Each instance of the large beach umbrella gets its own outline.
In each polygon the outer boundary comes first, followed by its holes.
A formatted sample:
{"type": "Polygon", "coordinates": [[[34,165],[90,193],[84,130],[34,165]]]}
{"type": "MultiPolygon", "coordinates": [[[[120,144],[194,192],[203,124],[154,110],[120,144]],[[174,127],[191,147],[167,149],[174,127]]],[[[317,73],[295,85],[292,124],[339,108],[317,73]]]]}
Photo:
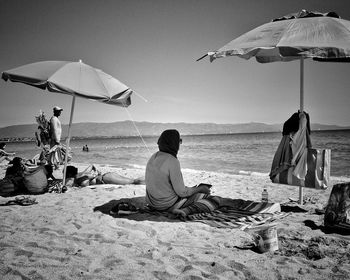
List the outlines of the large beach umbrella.
{"type": "MultiPolygon", "coordinates": [[[[317,61],[350,62],[350,21],[342,19],[334,12],[324,13],[303,11],[275,19],[252,30],[238,37],[216,51],[211,51],[196,61],[208,56],[211,62],[218,58],[230,56],[237,56],[244,59],[249,59],[253,57],[260,63],[267,63],[279,61],[286,62],[296,60],[300,60],[300,111],[303,112],[304,108],[304,59],[311,58],[317,61]]],[[[299,196],[302,203],[302,188],[300,187],[299,196]]]]}
{"type": "MultiPolygon", "coordinates": [[[[13,82],[18,82],[33,86],[47,91],[71,95],[73,96],[71,108],[70,117],[67,140],[67,153],[68,152],[71,134],[71,127],[73,118],[76,96],[83,98],[89,99],[108,104],[124,107],[128,107],[131,103],[131,94],[134,92],[128,87],[115,78],[98,69],[92,67],[82,62],[52,61],[43,61],[24,65],[7,71],[2,72],[2,77],[5,81],[9,80],[13,82]]],[[[63,176],[63,182],[65,185],[65,177],[68,157],[66,153],[63,176]]]]}

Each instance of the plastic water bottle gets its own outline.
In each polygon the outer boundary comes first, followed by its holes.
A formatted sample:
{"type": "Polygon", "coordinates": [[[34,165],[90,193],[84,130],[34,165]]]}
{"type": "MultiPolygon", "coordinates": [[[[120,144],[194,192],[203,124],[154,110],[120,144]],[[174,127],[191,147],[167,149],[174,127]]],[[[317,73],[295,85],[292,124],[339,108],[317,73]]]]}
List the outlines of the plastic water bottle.
{"type": "Polygon", "coordinates": [[[262,197],[261,201],[264,202],[268,202],[268,192],[266,187],[264,187],[262,193],[262,197]]]}

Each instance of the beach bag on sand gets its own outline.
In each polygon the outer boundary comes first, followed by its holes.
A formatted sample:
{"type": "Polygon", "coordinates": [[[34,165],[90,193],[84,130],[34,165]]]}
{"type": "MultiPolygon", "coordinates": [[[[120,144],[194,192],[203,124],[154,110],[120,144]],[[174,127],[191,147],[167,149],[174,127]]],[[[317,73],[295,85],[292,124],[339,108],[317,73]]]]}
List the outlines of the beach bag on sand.
{"type": "Polygon", "coordinates": [[[48,180],[46,175],[46,171],[44,166],[41,166],[36,169],[32,171],[28,171],[24,173],[24,175],[23,179],[24,185],[28,192],[32,194],[40,194],[46,192],[48,188],[48,180]]]}
{"type": "Polygon", "coordinates": [[[293,175],[294,167],[284,170],[276,175],[272,180],[273,183],[277,183],[291,185],[300,186],[309,188],[320,189],[325,189],[329,186],[330,178],[330,167],[331,149],[320,149],[308,148],[307,155],[307,173],[304,180],[300,179],[293,175]]]}
{"type": "Polygon", "coordinates": [[[334,185],[327,205],[325,210],[324,221],[324,226],[329,229],[336,229],[350,232],[350,182],[346,182],[348,183],[343,183],[334,185]]]}

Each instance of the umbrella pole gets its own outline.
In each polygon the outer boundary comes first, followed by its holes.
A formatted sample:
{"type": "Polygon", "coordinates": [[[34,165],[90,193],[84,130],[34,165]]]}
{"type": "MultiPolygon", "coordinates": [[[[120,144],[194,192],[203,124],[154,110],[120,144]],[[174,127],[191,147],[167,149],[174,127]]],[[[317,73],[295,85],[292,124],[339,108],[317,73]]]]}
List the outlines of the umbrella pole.
{"type": "MultiPolygon", "coordinates": [[[[304,110],[304,59],[302,55],[300,58],[300,112],[303,112],[304,110]]],[[[299,188],[299,204],[303,205],[303,188],[301,185],[299,188]]]]}
{"type": "Polygon", "coordinates": [[[63,174],[63,186],[65,186],[66,180],[66,173],[68,158],[69,148],[70,144],[71,130],[72,121],[74,112],[75,102],[76,95],[74,93],[73,96],[71,108],[70,118],[68,130],[68,135],[66,141],[66,151],[64,167],[63,174]]]}
{"type": "Polygon", "coordinates": [[[303,112],[304,110],[304,59],[302,56],[300,59],[300,112],[303,112]]]}

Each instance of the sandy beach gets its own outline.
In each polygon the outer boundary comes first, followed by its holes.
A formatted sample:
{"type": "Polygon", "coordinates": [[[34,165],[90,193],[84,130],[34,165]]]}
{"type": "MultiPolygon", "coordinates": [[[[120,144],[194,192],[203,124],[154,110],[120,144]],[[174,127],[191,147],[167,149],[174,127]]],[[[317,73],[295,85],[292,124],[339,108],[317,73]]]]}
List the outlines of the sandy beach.
{"type": "MultiPolygon", "coordinates": [[[[132,199],[142,201],[145,191],[145,185],[98,185],[93,188],[73,188],[63,194],[49,193],[33,196],[38,203],[30,206],[10,205],[0,207],[1,224],[0,237],[0,279],[7,279],[349,279],[350,271],[350,236],[326,233],[322,230],[323,215],[314,211],[325,207],[332,187],[325,190],[304,189],[305,204],[303,206],[290,202],[289,198],[298,198],[298,187],[272,184],[267,176],[253,174],[247,175],[233,175],[185,170],[183,172],[185,183],[190,186],[201,182],[212,183],[212,194],[226,197],[260,201],[262,188],[267,185],[270,201],[291,206],[288,216],[277,221],[279,251],[260,253],[252,249],[253,240],[252,235],[239,229],[217,228],[198,222],[187,222],[162,216],[147,215],[115,217],[98,210],[121,199],[132,199]]],[[[136,178],[145,174],[143,169],[122,169],[99,165],[101,171],[114,171],[124,176],[136,178]]],[[[0,198],[0,203],[5,203],[14,197],[0,198]]],[[[75,164],[80,170],[87,165],[75,164]]],[[[55,175],[62,176],[58,170],[55,175]]]]}

